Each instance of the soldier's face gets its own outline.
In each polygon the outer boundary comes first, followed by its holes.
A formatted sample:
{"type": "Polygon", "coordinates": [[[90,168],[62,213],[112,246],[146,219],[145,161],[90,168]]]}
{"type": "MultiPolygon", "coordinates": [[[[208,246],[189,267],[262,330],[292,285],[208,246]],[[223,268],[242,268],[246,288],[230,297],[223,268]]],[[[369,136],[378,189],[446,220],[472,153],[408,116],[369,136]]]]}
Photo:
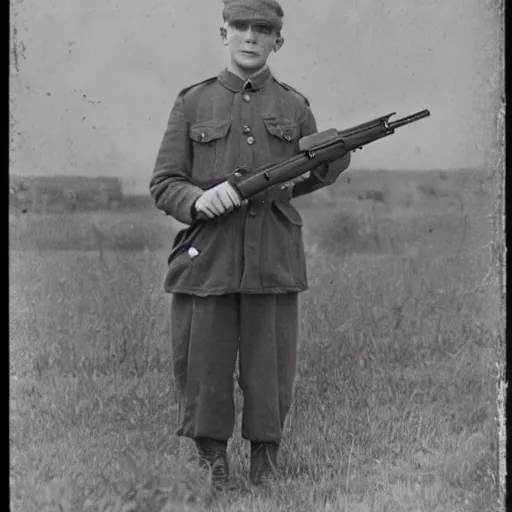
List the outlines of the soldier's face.
{"type": "Polygon", "coordinates": [[[254,72],[264,66],[271,52],[279,50],[283,43],[283,39],[277,35],[274,29],[269,26],[260,24],[238,21],[223,25],[225,26],[221,30],[221,34],[223,42],[229,49],[232,61],[241,69],[248,72],[254,72]]]}

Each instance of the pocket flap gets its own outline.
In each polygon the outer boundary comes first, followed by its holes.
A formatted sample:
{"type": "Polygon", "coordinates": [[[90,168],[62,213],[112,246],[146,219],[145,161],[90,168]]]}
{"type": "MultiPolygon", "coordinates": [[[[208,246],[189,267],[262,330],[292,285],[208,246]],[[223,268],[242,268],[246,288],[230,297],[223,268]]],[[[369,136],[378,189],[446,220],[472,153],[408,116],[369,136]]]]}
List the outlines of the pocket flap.
{"type": "Polygon", "coordinates": [[[168,258],[168,265],[180,254],[185,251],[188,250],[200,229],[202,224],[201,223],[197,223],[193,225],[179,231],[176,235],[173,244],[172,250],[168,258]]]}
{"type": "Polygon", "coordinates": [[[230,120],[216,121],[203,122],[195,124],[190,127],[189,134],[190,138],[196,142],[203,143],[207,143],[225,137],[228,133],[231,122],[230,120]]]}
{"type": "Polygon", "coordinates": [[[289,142],[299,139],[299,128],[298,124],[294,121],[287,119],[265,118],[263,120],[266,128],[269,133],[274,136],[284,141],[289,142]]]}
{"type": "Polygon", "coordinates": [[[300,214],[294,206],[290,202],[286,201],[274,201],[273,206],[282,214],[287,218],[289,222],[297,226],[303,226],[303,220],[300,214]]]}

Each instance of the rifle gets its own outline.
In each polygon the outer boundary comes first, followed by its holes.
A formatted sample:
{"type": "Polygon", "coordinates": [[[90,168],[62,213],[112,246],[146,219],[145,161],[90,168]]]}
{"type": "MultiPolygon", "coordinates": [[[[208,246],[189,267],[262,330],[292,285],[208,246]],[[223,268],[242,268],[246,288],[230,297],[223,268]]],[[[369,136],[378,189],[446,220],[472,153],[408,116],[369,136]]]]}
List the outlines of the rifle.
{"type": "Polygon", "coordinates": [[[324,163],[335,161],[347,153],[359,149],[379,139],[392,135],[397,128],[410,124],[430,115],[430,111],[426,109],[390,123],[389,119],[397,113],[392,113],[342,131],[330,129],[303,137],[299,141],[300,153],[294,156],[281,161],[260,167],[252,171],[244,167],[239,167],[226,179],[235,189],[242,199],[247,199],[272,186],[282,184],[298,177],[324,163]]]}
{"type": "MultiPolygon", "coordinates": [[[[430,115],[430,111],[426,109],[389,123],[389,118],[397,113],[392,113],[341,131],[330,129],[303,137],[299,141],[300,153],[292,157],[260,167],[252,171],[243,166],[237,168],[228,176],[227,180],[237,192],[242,200],[246,200],[255,195],[275,185],[280,185],[296,178],[322,164],[332,162],[340,158],[349,152],[359,149],[377,140],[394,134],[396,129],[419,120],[430,115]]],[[[199,221],[209,220],[205,213],[199,212],[195,220],[199,221]]],[[[226,177],[215,181],[213,185],[226,181],[226,177]]]]}

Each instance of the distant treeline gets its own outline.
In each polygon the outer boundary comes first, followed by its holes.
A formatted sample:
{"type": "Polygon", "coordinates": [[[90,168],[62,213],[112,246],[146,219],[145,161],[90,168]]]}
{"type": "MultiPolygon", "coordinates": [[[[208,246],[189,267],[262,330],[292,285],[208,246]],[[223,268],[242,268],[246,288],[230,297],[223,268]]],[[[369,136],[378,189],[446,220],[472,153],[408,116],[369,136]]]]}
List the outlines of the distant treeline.
{"type": "Polygon", "coordinates": [[[10,175],[10,209],[23,212],[32,211],[85,211],[103,209],[116,209],[122,204],[123,196],[120,178],[104,177],[62,176],[28,176],[10,175]]]}
{"type": "MultiPolygon", "coordinates": [[[[341,175],[335,184],[294,200],[295,204],[301,208],[321,206],[334,206],[345,198],[350,197],[360,200],[408,206],[422,198],[472,194],[488,190],[492,183],[492,176],[488,173],[476,170],[424,171],[354,170],[350,169],[341,175]]],[[[146,210],[156,208],[150,194],[123,194],[121,179],[113,177],[53,176],[10,176],[10,210],[16,212],[103,211],[132,210],[146,210]]]]}

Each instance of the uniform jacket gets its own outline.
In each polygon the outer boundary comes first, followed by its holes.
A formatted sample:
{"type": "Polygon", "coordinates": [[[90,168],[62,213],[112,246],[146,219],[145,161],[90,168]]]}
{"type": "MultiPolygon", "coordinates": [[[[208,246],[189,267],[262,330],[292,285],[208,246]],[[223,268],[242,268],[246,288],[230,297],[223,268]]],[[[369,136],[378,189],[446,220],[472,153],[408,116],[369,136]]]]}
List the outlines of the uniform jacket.
{"type": "Polygon", "coordinates": [[[277,187],[272,187],[226,215],[205,222],[193,223],[191,207],[204,190],[228,177],[237,167],[255,168],[299,153],[299,139],[318,130],[307,99],[290,87],[277,81],[267,68],[250,80],[243,80],[226,69],[216,77],[181,91],[174,103],[157,157],[150,185],[150,191],[158,208],[183,223],[192,225],[189,229],[180,231],[176,237],[164,286],[167,292],[192,294],[202,296],[235,293],[269,293],[298,292],[307,289],[306,263],[302,238],[302,217],[289,200],[294,197],[311,192],[333,182],[348,165],[348,161],[339,162],[337,168],[323,166],[284,191],[277,187]],[[200,253],[192,258],[187,251],[192,246],[200,253]]]}

